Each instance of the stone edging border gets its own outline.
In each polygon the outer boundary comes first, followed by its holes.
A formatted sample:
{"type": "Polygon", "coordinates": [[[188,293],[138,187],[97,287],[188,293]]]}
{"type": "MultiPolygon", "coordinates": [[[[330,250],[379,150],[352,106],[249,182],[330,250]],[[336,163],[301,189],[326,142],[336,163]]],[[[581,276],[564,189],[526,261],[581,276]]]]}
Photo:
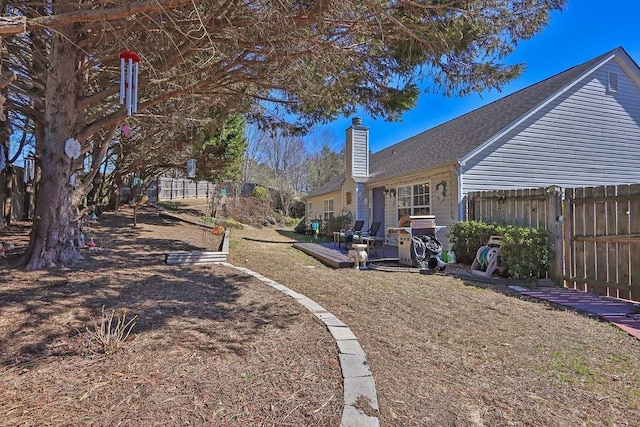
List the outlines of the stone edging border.
{"type": "Polygon", "coordinates": [[[239,267],[224,261],[220,264],[240,271],[256,278],[271,287],[293,298],[323,322],[335,340],[339,351],[339,357],[343,378],[344,400],[344,407],[340,427],[380,427],[378,416],[366,414],[377,414],[379,410],[375,383],[368,364],[366,356],[355,335],[346,324],[320,305],[302,294],[298,293],[283,285],[244,267],[239,267]],[[363,402],[368,402],[369,406],[365,408],[363,402]]]}

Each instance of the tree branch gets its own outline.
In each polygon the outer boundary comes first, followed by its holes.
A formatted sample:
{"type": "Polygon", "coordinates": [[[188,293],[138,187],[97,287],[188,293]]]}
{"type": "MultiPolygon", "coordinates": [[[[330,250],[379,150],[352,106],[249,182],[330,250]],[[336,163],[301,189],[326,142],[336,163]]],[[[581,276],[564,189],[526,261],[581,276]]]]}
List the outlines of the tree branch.
{"type": "Polygon", "coordinates": [[[126,2],[124,6],[118,8],[108,9],[101,9],[84,10],[45,16],[34,18],[29,18],[26,22],[26,29],[33,30],[45,28],[54,28],[71,24],[80,23],[88,23],[102,21],[110,21],[122,19],[138,13],[144,13],[171,9],[189,4],[194,4],[200,2],[196,0],[152,0],[154,1],[131,2],[126,2]]]}
{"type": "Polygon", "coordinates": [[[9,35],[14,35],[24,33],[26,30],[26,17],[22,16],[18,16],[14,17],[0,17],[0,35],[6,36],[9,35]]]}

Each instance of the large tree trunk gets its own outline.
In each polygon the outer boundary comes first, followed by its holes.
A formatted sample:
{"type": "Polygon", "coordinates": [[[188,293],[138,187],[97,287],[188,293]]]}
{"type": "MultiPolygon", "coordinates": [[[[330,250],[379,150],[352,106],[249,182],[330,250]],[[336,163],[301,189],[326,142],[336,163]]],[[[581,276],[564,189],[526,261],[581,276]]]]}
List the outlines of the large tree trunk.
{"type": "Polygon", "coordinates": [[[6,225],[11,225],[12,219],[12,208],[13,188],[13,184],[15,173],[14,167],[8,164],[5,169],[5,188],[3,204],[3,214],[4,220],[6,225]]]}
{"type": "Polygon", "coordinates": [[[23,258],[26,268],[30,270],[53,267],[60,264],[67,265],[83,257],[75,250],[74,241],[78,231],[77,209],[73,202],[73,189],[69,184],[74,168],[80,166],[81,159],[75,162],[65,154],[65,141],[76,134],[79,118],[82,114],[78,110],[79,87],[76,71],[80,57],[70,37],[57,33],[53,37],[53,43],[45,93],[45,135],[38,151],[41,159],[41,177],[29,247],[23,258]]]}
{"type": "Polygon", "coordinates": [[[6,160],[4,168],[4,174],[1,175],[3,169],[0,169],[0,175],[3,176],[5,180],[4,185],[5,190],[4,193],[4,199],[0,201],[2,208],[2,216],[6,224],[10,226],[12,213],[12,201],[13,185],[15,170],[13,166],[10,162],[11,160],[9,154],[9,121],[5,119],[4,121],[0,122],[0,149],[2,152],[3,158],[6,160]]]}

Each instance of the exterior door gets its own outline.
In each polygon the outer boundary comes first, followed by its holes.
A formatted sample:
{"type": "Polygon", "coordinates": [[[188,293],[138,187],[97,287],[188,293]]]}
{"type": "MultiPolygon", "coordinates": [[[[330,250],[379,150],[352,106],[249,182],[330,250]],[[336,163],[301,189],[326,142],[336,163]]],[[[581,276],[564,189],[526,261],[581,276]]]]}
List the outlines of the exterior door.
{"type": "Polygon", "coordinates": [[[373,207],[372,216],[372,221],[379,221],[381,224],[380,230],[378,233],[377,237],[384,237],[386,233],[386,229],[384,221],[385,217],[385,200],[384,187],[378,187],[373,189],[372,194],[372,209],[373,207]]]}

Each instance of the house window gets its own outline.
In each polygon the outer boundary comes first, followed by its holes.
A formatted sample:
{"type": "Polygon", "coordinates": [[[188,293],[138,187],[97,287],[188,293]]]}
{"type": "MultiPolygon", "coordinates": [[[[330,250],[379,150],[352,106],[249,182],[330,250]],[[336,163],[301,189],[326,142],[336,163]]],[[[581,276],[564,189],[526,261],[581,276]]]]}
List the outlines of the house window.
{"type": "Polygon", "coordinates": [[[413,185],[398,187],[397,192],[398,220],[400,220],[402,217],[412,215],[430,215],[430,188],[429,183],[422,183],[413,185]]]}
{"type": "Polygon", "coordinates": [[[326,220],[330,219],[334,217],[334,199],[328,199],[324,200],[324,207],[323,218],[326,220]]]}
{"type": "Polygon", "coordinates": [[[608,91],[611,92],[618,92],[619,81],[618,76],[619,78],[618,73],[613,72],[609,72],[608,75],[608,91]]]}

